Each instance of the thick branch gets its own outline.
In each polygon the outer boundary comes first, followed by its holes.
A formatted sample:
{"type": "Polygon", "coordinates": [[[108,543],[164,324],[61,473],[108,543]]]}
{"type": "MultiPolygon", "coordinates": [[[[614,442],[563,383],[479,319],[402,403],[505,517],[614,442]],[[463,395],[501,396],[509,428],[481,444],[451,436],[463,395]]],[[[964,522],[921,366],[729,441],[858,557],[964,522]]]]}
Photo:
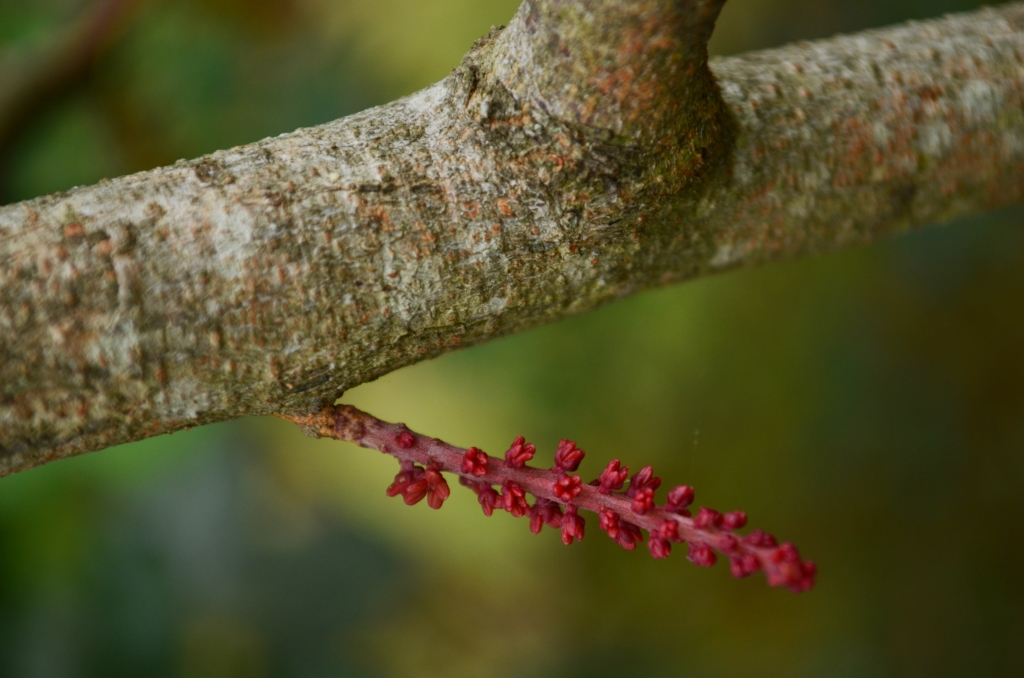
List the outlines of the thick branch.
{"type": "Polygon", "coordinates": [[[411,97],[346,119],[188,162],[0,209],[0,472],[7,473],[63,456],[243,414],[317,412],[344,390],[418,360],[575,313],[641,289],[738,265],[861,242],[890,232],[1019,200],[1024,182],[1024,4],[713,62],[721,97],[706,65],[705,44],[718,8],[717,2],[528,0],[508,28],[482,39],[448,79],[411,97]]]}

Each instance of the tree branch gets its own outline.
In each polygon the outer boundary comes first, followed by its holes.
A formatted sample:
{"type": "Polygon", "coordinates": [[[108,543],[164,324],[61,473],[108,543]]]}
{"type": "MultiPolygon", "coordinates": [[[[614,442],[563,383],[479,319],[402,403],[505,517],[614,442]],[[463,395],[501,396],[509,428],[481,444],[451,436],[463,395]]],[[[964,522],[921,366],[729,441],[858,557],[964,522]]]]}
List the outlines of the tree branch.
{"type": "Polygon", "coordinates": [[[707,68],[706,43],[721,3],[714,0],[527,0],[508,27],[481,40],[447,79],[411,97],[342,120],[152,171],[0,209],[0,473],[14,472],[49,460],[244,414],[301,415],[319,411],[347,389],[418,360],[566,316],[648,287],[733,267],[863,242],[891,232],[1020,200],[1024,181],[1024,4],[715,61],[707,68]]]}

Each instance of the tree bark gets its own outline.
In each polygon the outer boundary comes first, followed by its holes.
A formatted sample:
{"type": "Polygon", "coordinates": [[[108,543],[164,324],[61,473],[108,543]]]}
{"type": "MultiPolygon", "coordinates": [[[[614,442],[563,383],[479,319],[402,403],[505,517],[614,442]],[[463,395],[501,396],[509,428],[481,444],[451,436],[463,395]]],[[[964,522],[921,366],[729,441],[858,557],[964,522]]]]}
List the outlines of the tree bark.
{"type": "Polygon", "coordinates": [[[341,120],[167,167],[0,209],[0,475],[122,442],[249,414],[300,415],[319,411],[347,389],[410,363],[576,313],[645,288],[743,265],[870,241],[878,236],[1021,200],[1024,179],[1024,3],[709,62],[705,49],[721,0],[526,0],[510,24],[480,40],[447,79],[410,97],[341,120]]]}

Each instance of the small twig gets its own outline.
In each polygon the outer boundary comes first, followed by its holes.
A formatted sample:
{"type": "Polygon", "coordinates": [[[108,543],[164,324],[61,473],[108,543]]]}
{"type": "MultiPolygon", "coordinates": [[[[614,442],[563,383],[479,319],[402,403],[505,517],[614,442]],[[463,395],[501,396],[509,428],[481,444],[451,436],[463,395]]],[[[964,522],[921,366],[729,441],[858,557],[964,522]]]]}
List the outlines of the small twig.
{"type": "Polygon", "coordinates": [[[0,162],[5,158],[25,129],[38,119],[43,112],[63,99],[85,80],[99,60],[117,40],[145,0],[97,0],[58,38],[47,48],[18,67],[7,67],[7,80],[0,91],[0,162]]]}
{"type": "Polygon", "coordinates": [[[341,405],[306,416],[283,416],[314,435],[347,441],[397,457],[402,468],[387,493],[392,497],[401,494],[409,505],[426,498],[432,508],[439,508],[450,492],[440,472],[456,474],[462,484],[475,491],[486,516],[501,507],[518,517],[530,515],[532,532],[539,532],[543,524],[561,528],[565,544],[584,537],[584,519],[577,514],[578,508],[599,514],[601,528],[620,544],[631,551],[643,538],[638,528],[649,531],[648,547],[655,559],[669,556],[672,542],[688,542],[690,561],[708,567],[717,561],[712,549],[730,558],[732,574],[741,578],[763,569],[771,586],[783,585],[798,593],[813,587],[816,571],[813,561],[801,561],[797,549],[790,543],[777,544],[774,537],[757,529],[742,537],[732,532],[746,524],[746,515],[738,511],[722,514],[703,506],[694,517],[687,508],[694,499],[692,487],[674,487],[663,506],[654,505],[654,493],[662,483],[648,466],[632,476],[628,490],[622,490],[629,469],[613,459],[597,479],[585,485],[574,472],[585,455],[572,441],[562,440],[552,470],[528,467],[524,463],[533,457],[534,447],[518,437],[501,461],[475,448],[466,449],[411,432],[405,425],[384,422],[351,406],[341,405]],[[527,504],[525,493],[535,496],[534,507],[527,504]]]}

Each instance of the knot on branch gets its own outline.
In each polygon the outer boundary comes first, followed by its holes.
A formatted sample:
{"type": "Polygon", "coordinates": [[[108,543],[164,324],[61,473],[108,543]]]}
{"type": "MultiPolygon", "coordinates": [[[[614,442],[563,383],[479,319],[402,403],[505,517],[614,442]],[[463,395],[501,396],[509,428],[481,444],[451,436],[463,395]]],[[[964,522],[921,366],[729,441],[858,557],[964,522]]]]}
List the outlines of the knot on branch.
{"type": "Polygon", "coordinates": [[[519,101],[541,108],[557,118],[608,131],[642,145],[660,144],[668,136],[715,123],[725,110],[707,65],[707,44],[724,0],[583,0],[525,0],[507,30],[495,38],[494,74],[519,101]]]}
{"type": "Polygon", "coordinates": [[[626,218],[679,203],[681,193],[728,160],[734,125],[707,63],[707,43],[724,0],[642,0],[624,3],[617,0],[526,0],[506,29],[494,29],[476,44],[450,79],[454,96],[463,108],[463,115],[489,130],[485,153],[504,148],[518,159],[563,158],[555,167],[543,167],[527,174],[542,177],[565,169],[580,185],[570,191],[580,195],[615,195],[616,212],[626,218]],[[512,139],[508,131],[526,131],[528,138],[512,139]]]}

